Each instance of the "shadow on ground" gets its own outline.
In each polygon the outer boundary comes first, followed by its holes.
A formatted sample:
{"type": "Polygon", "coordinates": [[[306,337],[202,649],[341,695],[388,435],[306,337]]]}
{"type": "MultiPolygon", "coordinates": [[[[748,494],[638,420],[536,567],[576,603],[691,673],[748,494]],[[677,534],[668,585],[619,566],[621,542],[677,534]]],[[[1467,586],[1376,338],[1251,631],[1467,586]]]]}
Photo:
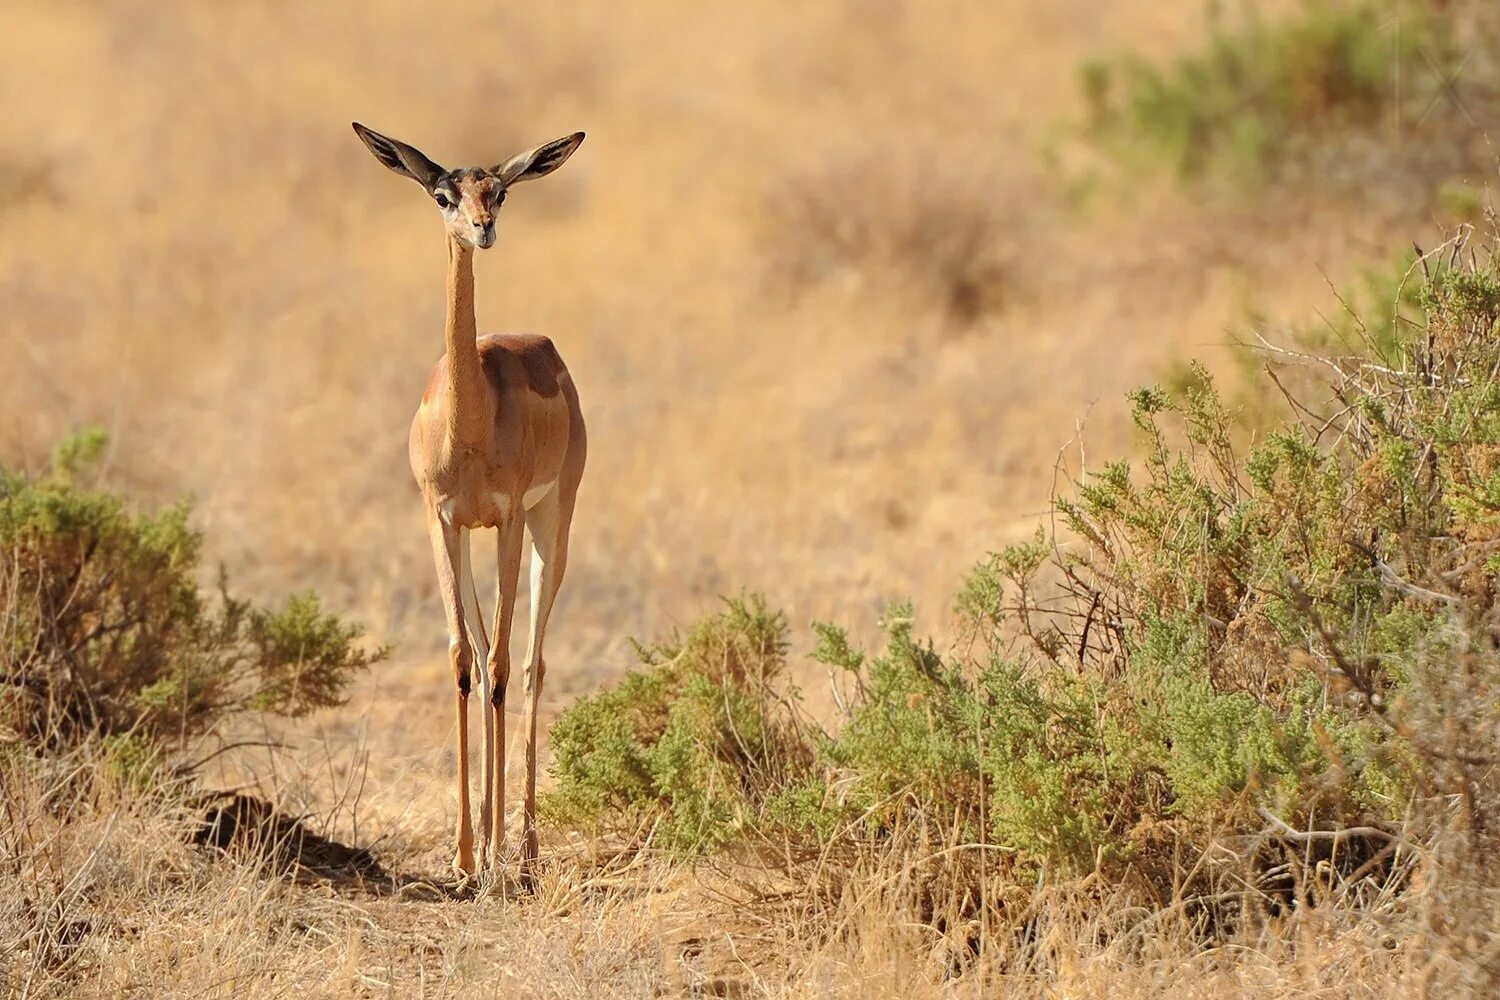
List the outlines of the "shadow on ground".
{"type": "Polygon", "coordinates": [[[273,804],[255,796],[234,792],[217,792],[201,795],[194,806],[202,812],[189,838],[192,844],[263,862],[274,871],[304,883],[325,883],[342,893],[443,901],[471,897],[474,891],[471,881],[436,879],[429,875],[388,871],[369,850],[346,845],[316,833],[301,818],[285,815],[273,804]]]}

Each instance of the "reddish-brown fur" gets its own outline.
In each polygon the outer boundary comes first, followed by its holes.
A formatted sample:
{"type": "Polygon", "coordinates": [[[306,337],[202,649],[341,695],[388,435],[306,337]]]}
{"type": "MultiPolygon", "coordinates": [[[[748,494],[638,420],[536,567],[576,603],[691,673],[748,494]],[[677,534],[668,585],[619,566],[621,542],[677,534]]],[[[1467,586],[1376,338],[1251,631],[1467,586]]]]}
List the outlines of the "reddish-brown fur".
{"type": "Polygon", "coordinates": [[[581,476],[586,440],[576,388],[552,341],[544,336],[488,334],[476,341],[482,369],[495,401],[485,412],[494,429],[490,446],[447,448],[442,441],[449,415],[442,403],[450,376],[447,354],[435,366],[410,429],[409,454],[414,477],[435,506],[451,502],[449,522],[460,527],[498,527],[506,513],[521,511],[524,493],[535,486],[561,481],[573,487],[581,476]],[[500,495],[511,501],[507,510],[501,510],[494,501],[500,495]]]}

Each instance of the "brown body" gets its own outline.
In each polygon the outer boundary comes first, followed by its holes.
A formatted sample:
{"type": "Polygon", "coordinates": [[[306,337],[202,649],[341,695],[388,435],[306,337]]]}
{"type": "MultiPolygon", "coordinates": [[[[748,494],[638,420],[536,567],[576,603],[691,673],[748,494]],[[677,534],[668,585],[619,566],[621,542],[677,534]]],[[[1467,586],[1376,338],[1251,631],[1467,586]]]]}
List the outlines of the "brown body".
{"type": "Polygon", "coordinates": [[[481,416],[493,429],[492,440],[454,451],[446,447],[448,376],[447,355],[435,366],[410,428],[408,452],[413,476],[431,506],[447,515],[445,519],[462,528],[499,528],[508,513],[538,502],[537,489],[548,484],[580,481],[587,442],[577,392],[571,377],[551,340],[543,336],[488,334],[477,340],[481,367],[497,405],[481,416]]]}
{"type": "Polygon", "coordinates": [[[449,651],[456,689],[458,816],[454,866],[466,875],[476,869],[469,796],[468,705],[473,670],[478,665],[485,705],[480,860],[495,864],[504,848],[506,775],[505,702],[511,664],[510,641],[524,536],[531,539],[530,628],[523,676],[525,757],[523,871],[528,880],[538,852],[535,803],[537,706],[545,672],[543,645],[549,617],[566,569],[571,521],[586,456],[586,436],[578,396],[569,373],[550,339],[532,335],[476,335],[472,255],[495,243],[494,218],[511,184],[547,175],[563,163],[583,140],[582,132],[527,150],[496,167],[444,170],[417,149],[355,124],[354,129],[376,158],[392,170],[419,183],[437,203],[447,228],[448,268],[444,354],[431,375],[409,432],[411,470],[424,496],[429,531],[449,635],[449,651]],[[486,634],[472,576],[469,535],[476,528],[496,528],[498,580],[493,646],[486,634]]]}

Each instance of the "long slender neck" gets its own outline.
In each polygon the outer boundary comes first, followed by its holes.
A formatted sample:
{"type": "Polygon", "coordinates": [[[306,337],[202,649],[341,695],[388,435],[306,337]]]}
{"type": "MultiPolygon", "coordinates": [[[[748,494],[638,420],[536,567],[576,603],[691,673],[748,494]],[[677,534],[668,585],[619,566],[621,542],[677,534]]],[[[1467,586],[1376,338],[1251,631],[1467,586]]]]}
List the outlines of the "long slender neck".
{"type": "Polygon", "coordinates": [[[477,333],[474,304],[473,249],[450,236],[448,240],[449,259],[445,329],[447,378],[446,403],[447,427],[450,443],[460,446],[480,444],[493,426],[493,416],[483,368],[477,346],[477,333]]]}

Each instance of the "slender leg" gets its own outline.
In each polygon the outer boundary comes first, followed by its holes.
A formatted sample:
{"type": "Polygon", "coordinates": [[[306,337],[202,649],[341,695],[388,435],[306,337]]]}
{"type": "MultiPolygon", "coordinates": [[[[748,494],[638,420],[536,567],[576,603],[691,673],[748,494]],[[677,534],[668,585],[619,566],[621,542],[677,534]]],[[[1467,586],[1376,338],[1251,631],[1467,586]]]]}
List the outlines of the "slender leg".
{"type": "MultiPolygon", "coordinates": [[[[462,527],[459,531],[460,564],[458,579],[463,613],[473,655],[473,662],[479,668],[481,687],[481,706],[487,706],[491,700],[490,676],[485,667],[490,656],[489,641],[483,622],[474,582],[471,558],[471,530],[462,527]]],[[[484,791],[480,807],[478,861],[482,867],[489,856],[492,803],[490,791],[492,787],[492,749],[495,738],[493,719],[488,711],[484,711],[483,775],[484,791]]]]}
{"type": "Polygon", "coordinates": [[[531,606],[530,633],[523,680],[525,707],[524,729],[526,766],[523,821],[524,838],[523,855],[523,877],[530,883],[538,851],[538,837],[536,825],[536,714],[545,671],[543,644],[548,621],[566,566],[568,541],[567,530],[571,515],[571,496],[565,507],[560,491],[555,490],[526,513],[526,518],[532,541],[530,582],[531,606]]]}
{"type": "Polygon", "coordinates": [[[494,854],[492,863],[498,863],[505,837],[505,811],[506,788],[505,701],[510,671],[510,643],[513,616],[518,586],[523,520],[519,515],[514,515],[497,531],[497,602],[494,626],[495,641],[490,653],[486,688],[489,695],[487,717],[495,735],[486,769],[487,780],[491,781],[495,807],[492,815],[494,854]]]}
{"type": "Polygon", "coordinates": [[[457,826],[457,848],[453,866],[465,875],[475,871],[468,782],[467,700],[469,695],[473,660],[462,612],[458,573],[461,566],[460,538],[458,529],[444,523],[435,511],[429,511],[429,533],[433,547],[439,585],[450,635],[449,652],[457,689],[457,778],[459,798],[459,814],[457,826]]]}

